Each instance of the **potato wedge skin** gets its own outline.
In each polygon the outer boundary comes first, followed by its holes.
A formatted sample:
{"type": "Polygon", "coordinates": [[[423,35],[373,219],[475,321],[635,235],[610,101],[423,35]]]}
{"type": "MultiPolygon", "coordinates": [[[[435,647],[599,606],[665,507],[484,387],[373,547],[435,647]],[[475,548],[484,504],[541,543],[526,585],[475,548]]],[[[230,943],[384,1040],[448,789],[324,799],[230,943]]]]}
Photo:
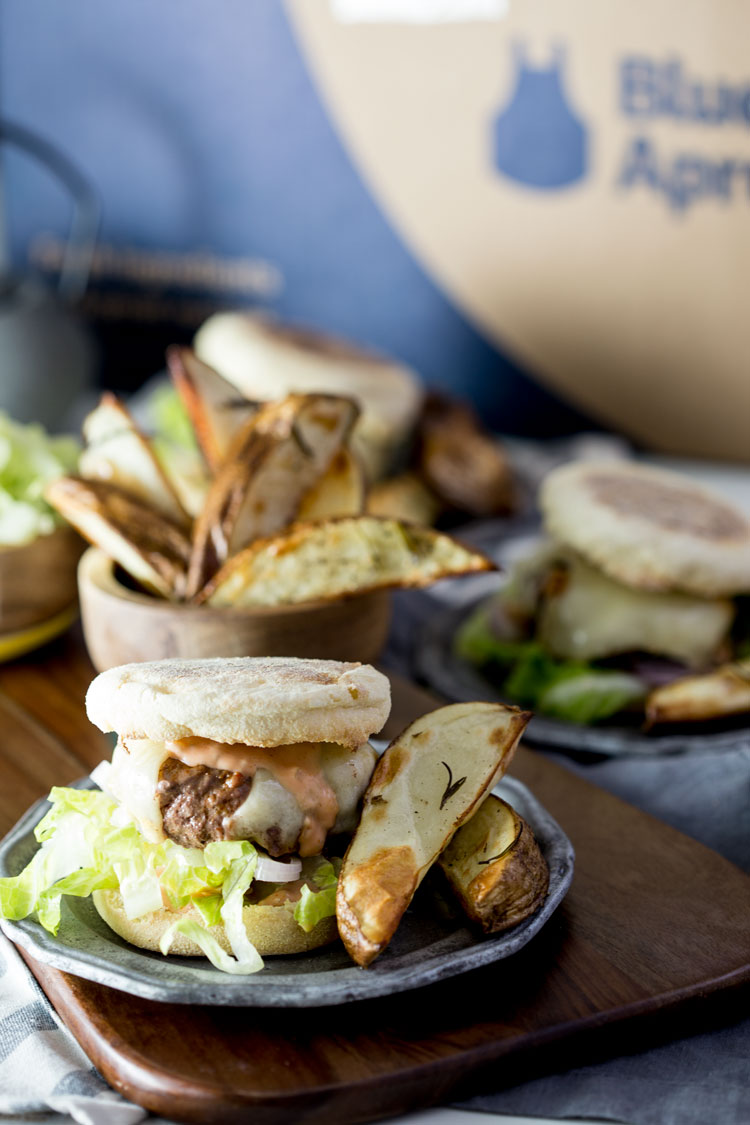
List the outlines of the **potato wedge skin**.
{"type": "Polygon", "coordinates": [[[365,796],[362,817],[345,856],[337,887],[337,915],[341,937],[354,961],[365,967],[387,947],[421,880],[457,830],[473,813],[508,765],[530,714],[501,704],[469,703],[448,705],[415,721],[392,743],[378,763],[365,796]]]}
{"type": "Polygon", "coordinates": [[[442,506],[441,502],[415,473],[406,472],[399,475],[388,478],[373,485],[368,494],[366,510],[370,515],[393,518],[409,523],[426,526],[432,526],[440,513],[442,506]]]}
{"type": "Polygon", "coordinates": [[[117,486],[170,520],[182,526],[188,526],[191,521],[168,477],[155,454],[149,440],[141,431],[125,405],[112,392],[104,392],[97,407],[84,419],[83,432],[87,444],[79,459],[79,472],[84,479],[98,480],[117,486]]]}
{"type": "Polygon", "coordinates": [[[100,548],[149,591],[171,600],[180,600],[183,595],[187,561],[190,550],[190,541],[182,529],[155,510],[117,486],[107,482],[70,476],[58,478],[47,486],[45,497],[84,538],[100,548]]]}
{"type": "Polygon", "coordinates": [[[312,522],[361,514],[364,508],[366,487],[363,469],[355,455],[345,444],[335,455],[326,472],[313,487],[302,499],[296,517],[297,522],[312,522]]]}
{"type": "Polygon", "coordinates": [[[703,721],[750,712],[750,659],[746,659],[724,665],[709,673],[681,678],[651,692],[646,702],[646,717],[648,725],[672,722],[690,722],[703,721]]]}
{"type": "Polygon", "coordinates": [[[364,516],[330,520],[316,524],[295,524],[281,535],[257,541],[230,559],[195,598],[213,605],[276,605],[328,600],[388,587],[417,587],[429,584],[443,577],[495,569],[491,560],[445,535],[429,529],[403,524],[396,520],[364,516]]]}
{"type": "Polygon", "coordinates": [[[223,462],[234,438],[247,420],[257,412],[258,406],[243,397],[236,387],[211,367],[198,358],[190,348],[174,345],[167,350],[166,356],[168,369],[174,386],[187,412],[201,452],[210,471],[215,475],[223,462]]]}
{"type": "Polygon", "coordinates": [[[194,526],[193,551],[188,574],[187,598],[196,597],[228,558],[259,537],[275,534],[292,522],[304,496],[326,470],[331,460],[348,436],[357,416],[357,405],[347,398],[325,395],[290,395],[279,402],[265,405],[238,432],[209,490],[205,505],[194,526]]]}
{"type": "Polygon", "coordinates": [[[358,868],[350,874],[346,895],[337,906],[339,932],[346,947],[358,951],[357,962],[366,967],[380,953],[387,943],[383,936],[384,932],[394,933],[416,890],[419,879],[419,868],[413,850],[407,846],[380,850],[369,863],[358,868]]]}
{"type": "Polygon", "coordinates": [[[549,869],[528,823],[507,803],[494,795],[489,795],[473,818],[460,829],[440,857],[439,864],[467,916],[486,933],[497,933],[514,927],[538,910],[546,897],[549,885],[549,869]]]}

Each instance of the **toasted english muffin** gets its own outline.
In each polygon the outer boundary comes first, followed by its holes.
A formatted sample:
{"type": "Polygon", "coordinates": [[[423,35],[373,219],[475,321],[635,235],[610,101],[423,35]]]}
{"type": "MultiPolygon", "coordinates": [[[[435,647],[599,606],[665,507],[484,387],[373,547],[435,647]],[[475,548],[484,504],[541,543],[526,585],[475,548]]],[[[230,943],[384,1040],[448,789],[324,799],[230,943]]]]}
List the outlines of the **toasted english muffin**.
{"type": "Polygon", "coordinates": [[[627,462],[575,462],[556,469],[544,479],[540,492],[540,504],[547,530],[557,541],[573,549],[617,581],[633,587],[650,590],[677,590],[708,598],[750,591],[750,520],[721,497],[678,473],[627,462]]]}
{"type": "Polygon", "coordinates": [[[107,670],[93,680],[86,697],[88,718],[103,731],[117,731],[123,738],[169,740],[198,737],[228,744],[236,742],[264,748],[300,742],[332,742],[351,747],[359,746],[384,725],[390,709],[390,686],[386,677],[369,665],[334,661],[280,657],[239,657],[202,660],[169,660],[129,664],[107,670]]]}
{"type": "MultiPolygon", "coordinates": [[[[261,956],[295,954],[309,951],[335,940],[338,936],[335,916],[324,918],[307,934],[294,919],[294,904],[289,902],[276,906],[257,904],[243,906],[243,920],[248,937],[261,956]]],[[[178,913],[165,909],[152,912],[131,920],[127,917],[119,891],[94,891],[93,898],[95,907],[102,918],[120,937],[138,947],[156,952],[160,951],[159,942],[166,931],[177,919],[188,918],[201,923],[201,916],[194,906],[178,913]]],[[[170,954],[203,957],[203,952],[193,941],[177,932],[170,947],[170,954]]],[[[205,928],[226,952],[232,951],[222,924],[205,928]]]]}

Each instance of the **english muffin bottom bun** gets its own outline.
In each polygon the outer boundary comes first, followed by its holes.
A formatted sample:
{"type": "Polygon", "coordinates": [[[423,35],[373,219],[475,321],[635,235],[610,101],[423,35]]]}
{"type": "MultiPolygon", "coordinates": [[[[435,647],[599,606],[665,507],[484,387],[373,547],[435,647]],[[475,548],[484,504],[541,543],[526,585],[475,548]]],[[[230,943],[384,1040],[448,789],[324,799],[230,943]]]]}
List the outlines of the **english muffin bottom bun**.
{"type": "MultiPolygon", "coordinates": [[[[243,906],[242,921],[248,938],[260,956],[290,955],[308,952],[334,941],[339,937],[335,916],[328,916],[317,922],[311,931],[307,933],[294,918],[294,903],[290,901],[275,906],[259,904],[243,906]]],[[[147,913],[136,918],[128,918],[120,892],[114,891],[94,891],[93,900],[97,911],[106,923],[124,940],[143,949],[159,953],[162,940],[174,922],[171,913],[164,909],[147,913]]],[[[196,942],[181,932],[176,932],[170,945],[170,954],[184,956],[204,956],[203,950],[196,942]]],[[[223,923],[206,927],[208,932],[226,954],[231,955],[232,948],[223,923]]],[[[201,926],[201,914],[192,906],[183,911],[183,917],[201,926]]]]}
{"type": "Polygon", "coordinates": [[[201,327],[194,340],[195,353],[252,400],[271,401],[292,392],[324,392],[351,396],[359,402],[362,412],[355,427],[352,444],[371,479],[378,479],[386,474],[415,424],[422,404],[423,390],[417,375],[406,365],[322,333],[280,324],[268,318],[241,312],[214,313],[201,327]]]}
{"type": "Polygon", "coordinates": [[[88,715],[99,728],[119,735],[111,762],[98,767],[94,777],[104,792],[57,791],[60,806],[51,819],[68,816],[67,839],[75,832],[71,819],[91,805],[89,824],[82,830],[100,869],[92,884],[95,905],[104,920],[124,939],[143,948],[206,956],[228,972],[249,972],[261,967],[260,956],[305,952],[336,938],[335,891],[339,859],[359,820],[360,805],[377,757],[367,738],[382,727],[390,710],[389,680],[370,666],[325,660],[236,658],[153,662],[112,668],[94,679],[87,694],[88,715]]]}

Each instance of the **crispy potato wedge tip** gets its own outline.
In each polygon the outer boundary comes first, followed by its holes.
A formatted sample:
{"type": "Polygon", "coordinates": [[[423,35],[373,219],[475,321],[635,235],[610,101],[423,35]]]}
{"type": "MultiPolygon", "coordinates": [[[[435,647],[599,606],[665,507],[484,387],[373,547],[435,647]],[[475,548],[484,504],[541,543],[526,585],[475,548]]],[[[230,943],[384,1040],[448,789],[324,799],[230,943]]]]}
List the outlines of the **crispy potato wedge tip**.
{"type": "Polygon", "coordinates": [[[300,522],[311,522],[358,515],[364,510],[366,488],[364,473],[358,460],[348,446],[343,446],[335,455],[327,470],[312,489],[304,496],[296,515],[296,520],[300,522]]]}
{"type": "Polygon", "coordinates": [[[377,483],[370,489],[367,499],[366,509],[368,514],[384,518],[394,518],[405,522],[432,527],[442,508],[441,503],[419,477],[412,473],[404,473],[377,483]]]}
{"type": "Polygon", "coordinates": [[[87,540],[100,548],[147,590],[171,600],[179,600],[183,594],[190,542],[181,528],[115,485],[102,481],[95,481],[74,477],[62,477],[48,485],[45,491],[46,500],[87,540]]]}
{"type": "Polygon", "coordinates": [[[549,869],[529,825],[503,800],[491,794],[484,801],[473,817],[458,830],[438,861],[467,916],[487,933],[499,932],[515,926],[535,912],[543,904],[549,885],[549,869]]]}
{"type": "Polygon", "coordinates": [[[185,526],[190,523],[190,518],[146,437],[139,429],[126,407],[112,393],[104,392],[98,405],[83,422],[83,434],[87,445],[79,460],[79,475],[90,480],[100,480],[117,486],[178,524],[185,526]]]}
{"type": "Polygon", "coordinates": [[[346,439],[358,414],[358,409],[353,400],[330,395],[289,395],[282,401],[264,406],[238,433],[209,491],[204,508],[195,524],[192,555],[188,575],[187,596],[195,597],[228,558],[256,539],[276,533],[292,522],[304,497],[323,474],[346,439]]]}
{"type": "Polygon", "coordinates": [[[684,677],[651,692],[646,701],[646,719],[648,725],[672,722],[690,722],[713,719],[750,712],[750,658],[727,664],[709,673],[684,677]]]}
{"type": "Polygon", "coordinates": [[[167,350],[166,357],[170,377],[186,409],[200,449],[211,473],[215,474],[225,459],[233,440],[246,421],[258,411],[258,404],[247,400],[236,387],[198,357],[189,347],[172,346],[167,350]]]}
{"type": "Polygon", "coordinates": [[[362,817],[345,857],[338,882],[336,907],[339,932],[351,957],[365,967],[388,945],[421,880],[462,824],[470,818],[508,766],[530,715],[510,706],[481,702],[450,705],[421,717],[390,745],[378,764],[365,795],[362,817]]]}
{"type": "Polygon", "coordinates": [[[280,605],[338,598],[379,588],[423,586],[444,577],[495,569],[491,560],[441,533],[392,520],[364,516],[315,524],[298,524],[282,535],[257,542],[229,560],[196,600],[219,606],[280,605]]]}

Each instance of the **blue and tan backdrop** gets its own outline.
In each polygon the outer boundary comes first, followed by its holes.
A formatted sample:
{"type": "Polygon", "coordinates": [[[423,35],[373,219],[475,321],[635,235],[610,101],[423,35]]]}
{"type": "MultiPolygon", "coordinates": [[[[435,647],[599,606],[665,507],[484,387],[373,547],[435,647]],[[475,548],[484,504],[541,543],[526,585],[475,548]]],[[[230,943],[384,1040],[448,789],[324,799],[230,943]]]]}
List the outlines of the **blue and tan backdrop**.
{"type": "MultiPolygon", "coordinates": [[[[169,335],[186,336],[214,306],[256,305],[369,343],[407,359],[432,384],[470,394],[491,422],[510,432],[553,433],[592,423],[618,426],[638,442],[674,451],[748,459],[750,447],[750,322],[746,270],[750,255],[750,17],[740,0],[398,0],[5,0],[0,11],[0,111],[57,143],[80,166],[103,200],[103,218],[87,308],[100,326],[114,380],[125,384],[159,359],[135,353],[134,340],[161,348],[169,335]]],[[[53,272],[58,267],[70,210],[61,190],[23,157],[6,153],[4,190],[15,266],[53,272]]]]}

